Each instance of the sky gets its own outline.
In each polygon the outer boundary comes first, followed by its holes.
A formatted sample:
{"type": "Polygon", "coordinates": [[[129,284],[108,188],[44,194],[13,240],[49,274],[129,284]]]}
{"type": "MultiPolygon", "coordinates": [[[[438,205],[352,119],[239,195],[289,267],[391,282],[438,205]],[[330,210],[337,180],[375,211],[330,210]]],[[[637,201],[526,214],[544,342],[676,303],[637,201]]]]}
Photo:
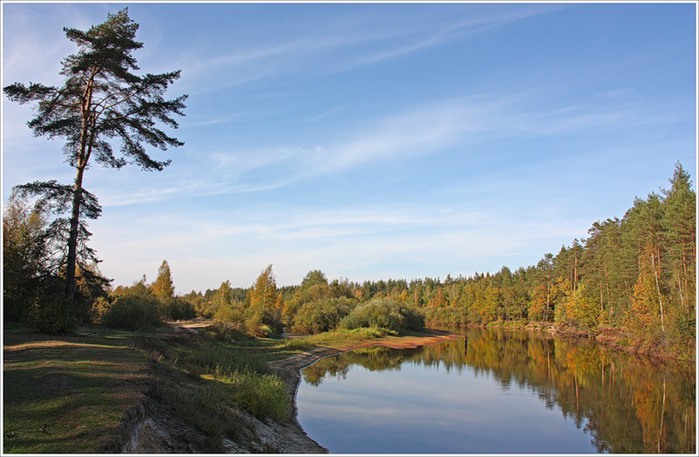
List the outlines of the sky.
{"type": "MultiPolygon", "coordinates": [[[[135,165],[116,170],[93,164],[85,175],[85,188],[98,196],[104,213],[90,224],[91,243],[102,260],[99,270],[117,284],[129,285],[143,276],[152,282],[163,259],[169,263],[177,293],[217,288],[224,280],[245,288],[271,263],[279,286],[299,284],[309,270],[321,269],[329,279],[368,280],[456,276],[533,265],[546,254],[585,237],[594,221],[623,216],[635,199],[666,187],[678,160],[696,181],[696,6],[692,3],[519,3],[379,4],[99,3],[2,3],[2,84],[37,82],[60,86],[61,60],[77,50],[63,33],[63,26],[86,30],[125,6],[139,27],[137,38],[145,46],[134,54],[143,73],[183,71],[166,95],[188,94],[186,114],[172,133],[186,145],[166,151],[150,150],[154,158],[173,161],[163,172],[143,172],[135,165]]],[[[65,161],[61,139],[35,138],[26,124],[32,117],[32,106],[13,103],[2,97],[2,188],[4,205],[14,185],[52,179],[69,184],[75,172],[65,161]]]]}

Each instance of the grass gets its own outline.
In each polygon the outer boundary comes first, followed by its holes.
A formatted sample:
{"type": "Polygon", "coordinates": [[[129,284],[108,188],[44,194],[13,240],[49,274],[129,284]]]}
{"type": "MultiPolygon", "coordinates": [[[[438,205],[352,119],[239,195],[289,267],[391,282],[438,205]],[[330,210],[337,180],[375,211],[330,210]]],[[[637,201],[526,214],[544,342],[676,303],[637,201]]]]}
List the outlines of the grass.
{"type": "Polygon", "coordinates": [[[77,335],[65,336],[40,335],[18,326],[4,326],[4,453],[95,453],[117,438],[117,430],[127,410],[142,401],[148,380],[149,397],[173,415],[209,437],[200,447],[206,452],[222,452],[221,438],[235,436],[248,426],[235,408],[243,410],[261,419],[283,420],[290,416],[292,400],[283,381],[267,372],[266,360],[282,357],[292,352],[281,340],[221,339],[214,335],[173,334],[168,328],[146,333],[103,329],[98,327],[80,328],[77,335]]]}
{"type": "Polygon", "coordinates": [[[269,374],[261,374],[257,372],[246,370],[235,370],[227,373],[219,372],[213,375],[205,375],[204,378],[222,384],[223,391],[227,391],[226,396],[227,401],[250,413],[259,418],[271,418],[278,421],[289,419],[291,411],[291,401],[284,383],[279,377],[269,374]]]}
{"type": "MultiPolygon", "coordinates": [[[[169,375],[159,375],[160,379],[173,381],[174,373],[180,373],[198,381],[192,385],[194,390],[188,394],[198,397],[198,404],[194,407],[199,410],[215,410],[222,404],[238,408],[251,414],[260,419],[284,420],[290,416],[292,401],[282,380],[268,372],[266,361],[285,356],[289,352],[280,340],[258,339],[244,338],[239,341],[224,339],[204,331],[203,335],[182,335],[174,337],[142,337],[137,339],[136,346],[160,360],[170,371],[169,375]]],[[[197,410],[178,415],[188,420],[192,417],[198,418],[190,424],[205,432],[215,427],[207,423],[206,418],[197,416],[197,410]]],[[[178,393],[170,390],[169,394],[163,394],[164,399],[178,393]]],[[[180,380],[173,384],[181,384],[180,380]]]]}
{"type": "Polygon", "coordinates": [[[350,330],[340,329],[302,338],[297,344],[301,345],[318,346],[323,346],[340,349],[355,344],[392,336],[397,336],[396,332],[385,329],[375,328],[359,328],[350,330]]]}
{"type": "Polygon", "coordinates": [[[145,356],[129,348],[129,338],[123,334],[113,333],[107,337],[96,333],[88,336],[55,336],[39,335],[20,327],[4,327],[4,418],[4,453],[93,453],[113,438],[115,430],[121,423],[125,411],[141,399],[147,375],[145,371],[147,360],[145,356]]]}
{"type": "Polygon", "coordinates": [[[210,327],[197,334],[174,331],[167,327],[144,333],[89,327],[79,328],[76,335],[64,336],[39,335],[23,327],[4,325],[4,453],[94,453],[119,440],[117,431],[126,411],[143,400],[148,382],[148,397],[173,416],[207,437],[197,445],[201,452],[223,452],[222,439],[250,435],[250,425],[240,410],[262,419],[284,420],[290,417],[293,401],[283,381],[268,371],[267,362],[282,359],[319,346],[343,349],[379,340],[399,340],[395,333],[378,329],[340,330],[302,338],[285,340],[247,337],[230,329],[210,327]]]}

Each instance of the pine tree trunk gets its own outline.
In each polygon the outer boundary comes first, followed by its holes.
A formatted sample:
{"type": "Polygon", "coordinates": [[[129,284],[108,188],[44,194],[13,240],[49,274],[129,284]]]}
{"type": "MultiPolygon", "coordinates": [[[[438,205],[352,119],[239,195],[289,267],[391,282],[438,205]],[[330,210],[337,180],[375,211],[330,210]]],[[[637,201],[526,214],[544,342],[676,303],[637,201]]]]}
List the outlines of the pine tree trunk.
{"type": "Polygon", "coordinates": [[[659,262],[660,264],[660,260],[658,257],[658,265],[656,268],[656,260],[655,253],[651,251],[651,261],[653,269],[655,283],[658,296],[659,308],[660,314],[661,330],[664,334],[665,330],[664,325],[664,312],[662,299],[658,276],[659,276],[658,270],[660,267],[659,262]]]}
{"type": "Polygon", "coordinates": [[[92,102],[94,83],[94,79],[100,69],[93,68],[84,90],[82,98],[80,148],[76,165],[77,171],[74,186],[73,204],[70,223],[66,277],[66,287],[65,294],[69,301],[73,302],[76,286],[75,278],[77,258],[77,248],[83,185],[83,174],[89,160],[94,142],[94,129],[96,121],[96,117],[93,111],[92,102]]]}
{"type": "Polygon", "coordinates": [[[75,180],[72,212],[70,222],[70,227],[68,245],[68,252],[66,276],[66,284],[65,295],[71,302],[74,297],[76,285],[75,277],[77,258],[77,248],[79,225],[82,196],[82,186],[84,167],[78,169],[75,180]]]}

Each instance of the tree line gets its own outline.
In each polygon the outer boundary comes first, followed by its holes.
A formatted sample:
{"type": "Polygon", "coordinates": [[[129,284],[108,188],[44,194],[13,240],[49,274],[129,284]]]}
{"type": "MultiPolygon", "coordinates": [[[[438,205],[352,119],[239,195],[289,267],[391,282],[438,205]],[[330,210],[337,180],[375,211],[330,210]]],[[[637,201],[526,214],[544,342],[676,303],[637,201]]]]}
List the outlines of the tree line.
{"type": "Polygon", "coordinates": [[[111,289],[110,281],[99,272],[97,253],[89,247],[88,221],[102,214],[98,198],[84,187],[84,174],[92,160],[112,169],[134,164],[145,170],[161,170],[171,162],[153,159],[146,151],[146,145],[166,150],[184,144],[164,132],[159,126],[178,128],[173,115],[183,115],[185,95],[167,101],[163,95],[181,72],[139,75],[134,52],[144,45],[134,39],[138,28],[125,9],[108,15],[107,20],[84,31],[65,27],[66,37],[78,46],[78,52],[63,59],[61,75],[66,77],[61,87],[15,83],[2,89],[11,101],[34,104],[36,116],[27,123],[36,136],[63,137],[66,161],[77,173],[72,184],[49,181],[16,185],[3,214],[3,307],[7,320],[24,320],[41,331],[69,331],[83,321],[152,323],[197,315],[228,322],[253,335],[278,335],[283,328],[310,334],[340,327],[373,326],[394,330],[429,326],[487,325],[517,325],[529,321],[549,322],[593,332],[602,325],[626,329],[634,338],[633,344],[651,348],[663,348],[693,358],[696,302],[696,195],[688,174],[678,162],[668,188],[636,200],[623,217],[594,222],[586,238],[562,247],[557,254],[545,254],[536,265],[458,278],[351,282],[347,280],[328,281],[323,272],[311,270],[299,286],[278,288],[270,265],[249,289],[235,289],[226,281],[218,289],[175,296],[166,261],[162,264],[154,284],[147,284],[145,278],[130,286],[111,289]],[[120,142],[119,154],[113,149],[120,142]]]}
{"type": "Polygon", "coordinates": [[[558,339],[550,336],[534,337],[523,332],[508,332],[500,328],[491,331],[472,329],[461,340],[452,340],[414,350],[396,350],[379,347],[362,349],[345,353],[340,357],[326,357],[302,371],[305,382],[317,386],[327,379],[346,377],[352,365],[359,365],[371,371],[394,370],[408,362],[460,372],[468,367],[478,375],[490,376],[504,391],[516,387],[534,390],[549,410],[557,407],[563,416],[588,432],[598,453],[693,453],[696,446],[695,421],[694,377],[691,371],[649,370],[647,364],[630,355],[611,355],[608,349],[590,342],[558,339]]]}
{"type": "MultiPolygon", "coordinates": [[[[696,195],[689,174],[677,162],[669,187],[634,200],[633,205],[620,220],[616,217],[592,223],[587,237],[562,246],[556,254],[546,253],[536,264],[512,270],[506,266],[494,273],[477,273],[468,277],[425,278],[412,280],[392,279],[359,283],[336,279],[330,282],[320,270],[310,271],[300,285],[277,289],[270,265],[261,276],[270,288],[266,302],[275,304],[266,308],[278,325],[303,333],[315,333],[335,328],[358,306],[373,302],[418,315],[430,327],[449,327],[473,325],[524,325],[529,322],[545,322],[593,333],[604,327],[623,329],[630,338],[626,343],[648,350],[662,349],[692,359],[694,352],[696,293],[696,195]]],[[[244,289],[233,289],[227,281],[218,289],[203,293],[192,292],[186,296],[200,315],[231,321],[239,321],[253,301],[244,289]]]]}
{"type": "Polygon", "coordinates": [[[375,327],[393,330],[476,325],[523,325],[529,322],[547,322],[592,332],[606,326],[623,329],[634,338],[631,343],[651,349],[661,348],[690,359],[694,352],[696,293],[696,196],[689,175],[678,162],[668,188],[636,200],[623,217],[594,222],[586,238],[564,245],[556,254],[546,253],[537,264],[512,270],[505,266],[496,273],[477,273],[469,277],[379,280],[360,283],[342,279],[328,280],[321,270],[311,270],[297,286],[278,287],[271,264],[264,269],[250,288],[234,288],[228,280],[215,289],[175,296],[170,265],[164,260],[153,283],[147,284],[145,276],[130,286],[111,287],[94,262],[77,269],[76,305],[69,309],[57,286],[65,274],[60,260],[64,247],[56,238],[49,210],[42,199],[32,202],[20,193],[13,194],[3,216],[4,309],[6,320],[26,320],[44,331],[56,330],[66,319],[76,325],[81,321],[115,323],[129,321],[128,328],[173,319],[204,317],[227,323],[255,337],[280,335],[285,327],[290,332],[317,333],[340,328],[375,327]]]}

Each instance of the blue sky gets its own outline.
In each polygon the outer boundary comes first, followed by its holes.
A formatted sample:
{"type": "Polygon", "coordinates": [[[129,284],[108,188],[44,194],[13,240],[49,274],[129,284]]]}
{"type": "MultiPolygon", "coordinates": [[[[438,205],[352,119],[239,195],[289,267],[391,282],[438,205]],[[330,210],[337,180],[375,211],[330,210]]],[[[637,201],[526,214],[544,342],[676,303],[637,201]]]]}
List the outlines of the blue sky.
{"type": "MultiPolygon", "coordinates": [[[[63,34],[62,27],[87,28],[126,5],[145,47],[135,54],[143,72],[183,71],[169,95],[189,94],[188,107],[175,135],[187,145],[167,152],[153,151],[154,157],[173,161],[162,173],[143,172],[135,166],[116,171],[95,165],[86,173],[85,186],[99,197],[104,215],[90,225],[104,275],[128,285],[145,274],[152,281],[163,258],[171,264],[177,293],[218,287],[225,279],[237,286],[249,287],[267,264],[272,264],[279,285],[298,284],[310,269],[321,269],[328,277],[354,280],[458,276],[534,264],[545,254],[586,235],[593,221],[622,215],[639,198],[666,185],[678,159],[696,180],[696,16],[694,4],[526,4],[297,4],[3,3],[3,86],[16,81],[59,85],[60,60],[76,50],[63,34]]],[[[14,185],[50,178],[70,183],[75,175],[62,156],[61,141],[33,137],[26,125],[32,110],[3,99],[3,202],[14,185]]]]}

